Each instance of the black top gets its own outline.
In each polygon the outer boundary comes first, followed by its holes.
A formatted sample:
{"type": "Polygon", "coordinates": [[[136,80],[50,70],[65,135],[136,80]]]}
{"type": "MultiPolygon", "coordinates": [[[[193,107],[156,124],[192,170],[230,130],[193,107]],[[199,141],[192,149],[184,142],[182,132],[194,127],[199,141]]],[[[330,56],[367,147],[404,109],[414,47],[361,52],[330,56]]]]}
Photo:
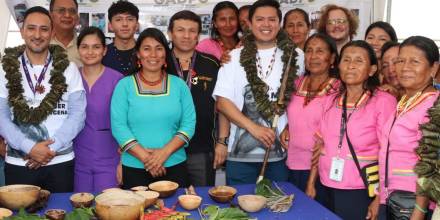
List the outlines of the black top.
{"type": "Polygon", "coordinates": [[[107,52],[102,61],[103,65],[104,65],[111,68],[116,70],[124,75],[128,75],[132,73],[136,70],[136,52],[135,48],[134,48],[127,50],[118,50],[114,45],[114,43],[110,43],[112,44],[107,45],[107,52]]]}
{"type": "MultiPolygon", "coordinates": [[[[194,69],[195,73],[195,77],[197,77],[197,84],[191,84],[191,92],[196,112],[196,126],[194,135],[191,140],[188,148],[186,148],[186,152],[189,153],[214,152],[214,145],[215,141],[214,136],[216,120],[215,105],[215,100],[211,97],[216,83],[218,71],[220,67],[219,61],[213,56],[205,53],[197,52],[196,55],[194,69]]],[[[179,76],[172,58],[168,58],[167,61],[167,72],[170,74],[179,76]]],[[[187,80],[188,71],[183,71],[183,80],[187,80]]]]}

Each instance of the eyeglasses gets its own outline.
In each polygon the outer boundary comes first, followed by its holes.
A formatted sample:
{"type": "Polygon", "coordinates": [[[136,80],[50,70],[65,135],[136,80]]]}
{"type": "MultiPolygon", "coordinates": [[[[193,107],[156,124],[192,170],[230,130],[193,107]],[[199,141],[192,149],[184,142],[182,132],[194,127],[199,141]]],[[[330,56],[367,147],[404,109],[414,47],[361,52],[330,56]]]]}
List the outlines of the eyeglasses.
{"type": "Polygon", "coordinates": [[[76,15],[77,13],[77,9],[75,8],[56,8],[58,9],[53,9],[53,11],[61,15],[67,14],[66,13],[66,12],[70,15],[76,15]]]}
{"type": "Polygon", "coordinates": [[[347,22],[347,19],[343,19],[341,18],[339,19],[332,19],[327,21],[328,26],[329,25],[344,24],[347,22]]]}

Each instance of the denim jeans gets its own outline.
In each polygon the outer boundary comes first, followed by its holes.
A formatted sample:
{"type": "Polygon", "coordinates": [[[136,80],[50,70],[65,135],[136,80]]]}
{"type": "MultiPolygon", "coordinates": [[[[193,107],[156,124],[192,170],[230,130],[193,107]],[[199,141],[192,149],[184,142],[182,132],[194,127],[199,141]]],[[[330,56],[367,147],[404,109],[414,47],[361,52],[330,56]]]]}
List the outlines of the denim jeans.
{"type": "MultiPolygon", "coordinates": [[[[263,162],[248,162],[226,161],[226,179],[227,185],[250,184],[255,184],[259,175],[263,162]]],[[[285,159],[280,161],[272,162],[268,162],[265,173],[265,177],[273,181],[288,181],[288,172],[287,168],[285,164],[285,159]]]]}

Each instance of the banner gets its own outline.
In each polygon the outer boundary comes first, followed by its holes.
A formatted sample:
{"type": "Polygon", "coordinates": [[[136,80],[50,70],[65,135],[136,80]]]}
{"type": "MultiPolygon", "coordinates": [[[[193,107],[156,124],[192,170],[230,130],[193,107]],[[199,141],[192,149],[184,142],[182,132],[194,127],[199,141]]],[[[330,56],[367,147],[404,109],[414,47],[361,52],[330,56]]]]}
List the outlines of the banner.
{"type": "MultiPolygon", "coordinates": [[[[173,14],[181,10],[190,10],[201,16],[202,24],[202,38],[209,36],[211,22],[212,8],[221,0],[131,0],[140,10],[139,20],[140,26],[140,30],[150,27],[155,27],[166,33],[169,19],[173,14]]],[[[316,28],[320,15],[320,9],[327,4],[335,4],[351,9],[359,18],[359,26],[358,33],[355,39],[363,39],[365,30],[372,21],[373,6],[373,0],[279,0],[283,14],[292,9],[296,8],[300,8],[308,12],[313,28],[316,28]]],[[[78,26],[78,30],[87,26],[95,26],[101,28],[107,36],[111,37],[115,35],[109,30],[108,25],[107,10],[113,1],[107,0],[78,0],[80,21],[78,26]]],[[[15,15],[16,21],[20,21],[20,15],[23,10],[21,6],[15,7],[22,4],[16,2],[25,2],[26,6],[30,7],[38,5],[49,6],[49,0],[7,0],[11,14],[15,15]]],[[[251,4],[255,1],[235,0],[234,3],[239,7],[247,4],[251,4]]]]}

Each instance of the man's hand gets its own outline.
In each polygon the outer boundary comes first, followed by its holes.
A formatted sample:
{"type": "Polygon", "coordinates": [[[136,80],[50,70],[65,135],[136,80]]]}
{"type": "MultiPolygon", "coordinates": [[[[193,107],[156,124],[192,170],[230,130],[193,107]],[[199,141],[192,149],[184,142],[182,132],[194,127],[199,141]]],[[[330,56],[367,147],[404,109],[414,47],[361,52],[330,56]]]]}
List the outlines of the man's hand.
{"type": "Polygon", "coordinates": [[[275,135],[274,131],[270,128],[258,125],[259,124],[255,124],[248,130],[251,135],[265,145],[265,147],[270,148],[274,144],[276,135],[275,135]]]}
{"type": "Polygon", "coordinates": [[[227,155],[227,146],[224,145],[219,143],[216,143],[215,147],[215,151],[214,160],[213,168],[216,169],[222,165],[226,159],[227,155]]]}
{"type": "Polygon", "coordinates": [[[54,143],[54,141],[52,140],[44,140],[46,141],[39,142],[34,145],[29,154],[30,158],[35,161],[43,165],[45,165],[50,162],[50,161],[54,156],[55,158],[56,153],[49,148],[49,145],[54,143]]]}
{"type": "Polygon", "coordinates": [[[37,169],[41,167],[42,165],[42,164],[32,159],[28,159],[28,160],[25,166],[29,168],[30,169],[36,170],[37,169]]]}

